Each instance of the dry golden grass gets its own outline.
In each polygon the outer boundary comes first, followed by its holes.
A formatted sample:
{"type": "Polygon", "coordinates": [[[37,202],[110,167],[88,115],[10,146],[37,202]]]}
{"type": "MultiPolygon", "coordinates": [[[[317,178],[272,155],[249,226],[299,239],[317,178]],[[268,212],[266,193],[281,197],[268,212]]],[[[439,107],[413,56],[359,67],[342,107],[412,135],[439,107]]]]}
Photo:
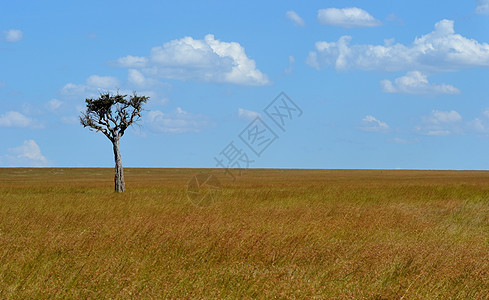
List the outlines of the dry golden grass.
{"type": "Polygon", "coordinates": [[[487,298],[489,294],[489,172],[463,171],[257,170],[248,170],[234,183],[219,172],[223,187],[219,202],[199,208],[188,201],[185,190],[188,180],[201,169],[126,169],[127,193],[121,194],[112,193],[112,169],[0,169],[0,298],[339,298],[417,299],[422,298],[487,298]]]}

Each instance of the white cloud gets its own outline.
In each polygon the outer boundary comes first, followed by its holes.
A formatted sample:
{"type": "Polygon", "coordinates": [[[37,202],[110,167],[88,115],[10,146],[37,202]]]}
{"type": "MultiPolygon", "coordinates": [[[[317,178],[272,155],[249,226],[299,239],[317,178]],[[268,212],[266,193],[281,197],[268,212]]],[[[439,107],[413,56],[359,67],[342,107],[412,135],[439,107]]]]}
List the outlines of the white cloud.
{"type": "Polygon", "coordinates": [[[128,82],[131,84],[141,88],[142,87],[148,87],[152,86],[161,85],[157,80],[151,78],[147,78],[142,72],[136,69],[129,69],[128,72],[128,82]]]}
{"type": "Polygon", "coordinates": [[[48,101],[46,105],[46,108],[51,111],[55,111],[59,109],[63,104],[63,102],[59,100],[55,99],[51,99],[53,100],[48,101]]]}
{"type": "Polygon", "coordinates": [[[40,148],[34,140],[25,140],[22,146],[8,149],[11,154],[6,156],[6,160],[9,162],[9,165],[28,166],[45,166],[49,163],[45,156],[42,155],[40,148]]]}
{"type": "Polygon", "coordinates": [[[144,124],[149,125],[150,130],[157,133],[174,134],[189,132],[199,132],[203,129],[208,127],[211,125],[208,119],[201,115],[192,114],[185,111],[178,107],[174,113],[166,113],[156,110],[149,111],[145,119],[143,120],[144,124]]]}
{"type": "Polygon", "coordinates": [[[355,7],[348,8],[340,9],[336,8],[332,8],[322,9],[318,10],[318,15],[317,17],[319,22],[324,25],[329,25],[343,27],[347,28],[358,27],[371,27],[378,26],[382,24],[379,20],[376,19],[366,11],[362,9],[355,7]]]}
{"type": "Polygon", "coordinates": [[[84,97],[84,96],[86,92],[87,88],[85,85],[82,84],[66,83],[60,91],[61,95],[72,98],[73,97],[84,97]]]}
{"type": "Polygon", "coordinates": [[[416,129],[419,133],[427,135],[447,135],[469,133],[474,133],[478,134],[489,135],[489,109],[486,109],[481,112],[480,116],[464,123],[462,116],[454,110],[448,111],[438,111],[434,110],[429,116],[424,116],[422,119],[423,123],[421,125],[416,127],[416,129]]]}
{"type": "Polygon", "coordinates": [[[140,57],[128,55],[128,56],[120,58],[117,61],[117,65],[127,68],[142,68],[146,66],[147,66],[148,60],[146,57],[140,57]]]}
{"type": "Polygon", "coordinates": [[[450,135],[453,133],[449,130],[429,130],[424,134],[431,136],[445,136],[450,135]]]}
{"type": "Polygon", "coordinates": [[[488,126],[487,121],[481,120],[480,118],[476,118],[468,123],[469,128],[473,129],[478,132],[483,133],[487,133],[489,129],[488,126]]]}
{"type": "Polygon", "coordinates": [[[468,127],[473,130],[479,133],[489,134],[489,109],[485,109],[482,113],[480,117],[468,122],[468,127]]]}
{"type": "Polygon", "coordinates": [[[432,32],[415,39],[411,45],[407,46],[399,43],[382,45],[349,45],[352,38],[348,36],[343,36],[336,42],[330,42],[320,41],[315,44],[315,51],[310,52],[307,63],[312,66],[319,69],[323,67],[333,66],[338,70],[358,69],[365,70],[399,71],[404,70],[455,71],[462,68],[475,67],[489,67],[489,44],[466,38],[454,32],[454,22],[449,20],[443,20],[435,24],[435,28],[432,32]]]}
{"type": "Polygon", "coordinates": [[[190,37],[186,37],[168,42],[163,45],[152,48],[149,57],[142,57],[128,56],[121,58],[117,61],[120,66],[138,69],[147,76],[181,80],[195,80],[207,82],[230,83],[246,85],[265,85],[270,83],[267,76],[257,69],[255,62],[246,55],[245,50],[239,43],[233,42],[222,42],[215,39],[213,35],[209,34],[202,40],[197,40],[190,37]]]}
{"type": "Polygon", "coordinates": [[[395,79],[394,83],[388,80],[382,80],[380,83],[382,88],[384,92],[391,93],[416,94],[460,94],[460,90],[451,85],[443,84],[430,84],[426,75],[418,71],[413,71],[406,74],[407,75],[395,79]]]}
{"type": "Polygon", "coordinates": [[[0,114],[0,127],[23,128],[31,128],[36,129],[43,128],[43,125],[19,112],[13,111],[9,111],[4,114],[0,114]]]}
{"type": "Polygon", "coordinates": [[[443,136],[455,134],[459,134],[463,133],[462,126],[462,118],[460,114],[454,110],[448,111],[443,111],[433,110],[429,116],[424,116],[422,119],[423,123],[415,128],[421,134],[435,136],[443,136]]]}
{"type": "Polygon", "coordinates": [[[23,32],[20,30],[15,29],[11,29],[9,30],[4,31],[4,36],[6,41],[9,42],[17,42],[23,39],[23,32]]]}
{"type": "Polygon", "coordinates": [[[140,86],[145,84],[145,80],[146,81],[144,76],[140,71],[133,69],[129,69],[128,74],[129,72],[128,78],[129,82],[133,84],[138,85],[140,86]]]}
{"type": "Polygon", "coordinates": [[[386,20],[392,22],[396,22],[400,24],[404,24],[404,21],[398,16],[394,13],[389,14],[386,18],[386,20]]]}
{"type": "Polygon", "coordinates": [[[91,75],[86,79],[85,84],[80,84],[68,83],[62,88],[60,92],[62,96],[69,98],[76,98],[93,97],[97,96],[101,92],[110,91],[114,91],[120,87],[120,83],[118,79],[111,76],[107,76],[91,75]]]}
{"type": "Polygon", "coordinates": [[[238,109],[238,114],[239,118],[251,121],[252,120],[256,119],[255,118],[260,116],[260,114],[259,113],[254,111],[248,110],[241,108],[238,109]]]}
{"type": "Polygon", "coordinates": [[[477,0],[477,2],[476,13],[480,14],[484,14],[489,15],[489,0],[477,0]]]}
{"type": "Polygon", "coordinates": [[[449,111],[441,111],[433,110],[429,118],[428,117],[429,122],[436,124],[458,122],[462,120],[462,119],[461,115],[457,112],[453,110],[449,111]]]}
{"type": "Polygon", "coordinates": [[[294,56],[289,56],[289,65],[285,70],[285,74],[291,74],[293,70],[293,67],[295,63],[295,59],[294,56]]]}
{"type": "Polygon", "coordinates": [[[87,78],[86,83],[88,87],[103,89],[114,89],[118,88],[120,84],[117,78],[110,76],[104,76],[92,75],[87,78]]]}
{"type": "Polygon", "coordinates": [[[366,117],[361,120],[363,124],[360,128],[361,130],[371,132],[387,132],[391,129],[387,123],[381,121],[370,115],[367,115],[366,117]]]}
{"type": "Polygon", "coordinates": [[[286,12],[286,17],[294,23],[295,25],[300,26],[305,26],[305,21],[295,12],[296,11],[290,10],[286,12]]]}
{"type": "Polygon", "coordinates": [[[18,158],[24,158],[41,162],[46,162],[46,158],[41,154],[41,150],[40,148],[34,140],[28,140],[24,141],[23,145],[18,147],[9,149],[11,152],[16,153],[18,158]]]}
{"type": "MultiPolygon", "coordinates": [[[[132,95],[133,91],[137,90],[138,95],[148,96],[150,98],[148,104],[144,107],[151,109],[157,106],[165,105],[169,100],[166,95],[167,90],[171,89],[171,85],[162,83],[157,80],[144,76],[141,71],[134,69],[129,69],[127,81],[120,82],[116,77],[108,76],[90,75],[83,84],[67,83],[59,92],[60,99],[64,100],[68,105],[63,105],[63,113],[70,105],[72,109],[75,100],[77,104],[83,104],[84,99],[91,98],[95,99],[99,97],[101,93],[108,92],[114,94],[117,92],[122,95],[132,95]]],[[[66,124],[71,124],[78,123],[78,119],[71,116],[69,114],[60,120],[66,124]]],[[[76,114],[87,109],[81,105],[75,109],[76,114]]],[[[60,103],[53,102],[46,106],[54,108],[60,103]]]]}
{"type": "Polygon", "coordinates": [[[398,144],[411,144],[418,143],[419,141],[419,139],[407,139],[396,137],[391,140],[391,141],[398,144]]]}

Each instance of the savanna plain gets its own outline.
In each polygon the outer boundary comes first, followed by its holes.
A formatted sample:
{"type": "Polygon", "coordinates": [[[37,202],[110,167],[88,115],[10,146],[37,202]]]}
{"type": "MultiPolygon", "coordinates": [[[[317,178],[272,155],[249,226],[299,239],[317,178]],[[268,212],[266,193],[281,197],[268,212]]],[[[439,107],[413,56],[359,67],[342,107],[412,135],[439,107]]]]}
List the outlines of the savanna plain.
{"type": "Polygon", "coordinates": [[[113,169],[93,169],[3,168],[0,172],[0,299],[52,298],[233,298],[328,299],[362,298],[373,299],[439,299],[452,298],[487,299],[489,294],[489,172],[478,171],[327,170],[247,169],[234,181],[221,170],[125,168],[127,192],[113,193],[113,169]],[[189,200],[186,189],[189,181],[196,173],[214,173],[221,183],[220,195],[213,202],[196,205],[189,200]]]}

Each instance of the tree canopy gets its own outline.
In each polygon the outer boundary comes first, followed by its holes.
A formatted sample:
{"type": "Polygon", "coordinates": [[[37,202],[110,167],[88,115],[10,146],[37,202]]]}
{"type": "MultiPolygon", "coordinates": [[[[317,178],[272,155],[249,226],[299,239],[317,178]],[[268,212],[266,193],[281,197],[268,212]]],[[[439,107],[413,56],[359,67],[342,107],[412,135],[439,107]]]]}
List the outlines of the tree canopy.
{"type": "Polygon", "coordinates": [[[126,100],[127,95],[122,95],[118,93],[114,95],[108,93],[101,93],[99,98],[95,99],[86,99],[86,110],[80,117],[81,124],[85,127],[89,127],[91,130],[100,131],[112,141],[119,140],[124,134],[126,129],[133,124],[136,124],[140,119],[143,106],[147,101],[150,98],[146,96],[139,96],[135,93],[126,100]]]}

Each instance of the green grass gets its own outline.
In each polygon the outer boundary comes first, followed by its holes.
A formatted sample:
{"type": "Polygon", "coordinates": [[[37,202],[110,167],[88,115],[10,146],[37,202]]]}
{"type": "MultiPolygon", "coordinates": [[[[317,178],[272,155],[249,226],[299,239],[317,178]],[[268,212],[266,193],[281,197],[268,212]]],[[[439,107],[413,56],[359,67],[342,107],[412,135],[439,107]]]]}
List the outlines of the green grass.
{"type": "Polygon", "coordinates": [[[0,298],[321,298],[367,298],[388,299],[451,298],[486,299],[489,294],[489,172],[469,171],[293,170],[247,170],[234,182],[215,170],[222,182],[222,194],[216,203],[202,207],[194,205],[187,199],[185,188],[190,178],[201,170],[191,169],[126,169],[126,194],[113,193],[113,169],[0,169],[0,298]]]}

